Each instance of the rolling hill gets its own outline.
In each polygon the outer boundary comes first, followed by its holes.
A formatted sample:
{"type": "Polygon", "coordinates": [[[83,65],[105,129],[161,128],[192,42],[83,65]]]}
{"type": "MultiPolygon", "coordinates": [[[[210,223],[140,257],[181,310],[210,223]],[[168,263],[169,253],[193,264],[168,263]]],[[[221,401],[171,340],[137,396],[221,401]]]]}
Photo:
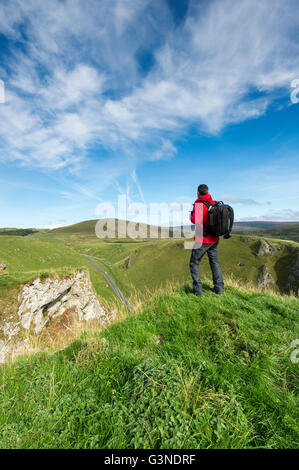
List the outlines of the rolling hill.
{"type": "Polygon", "coordinates": [[[299,224],[291,224],[293,225],[282,226],[265,230],[264,229],[263,236],[267,237],[276,238],[295,241],[299,244],[299,224]]]}
{"type": "MultiPolygon", "coordinates": [[[[68,226],[56,228],[49,232],[50,235],[59,233],[60,234],[89,234],[90,236],[95,235],[95,231],[96,225],[99,219],[94,220],[90,220],[68,226]]],[[[118,238],[119,229],[122,232],[124,225],[128,234],[130,222],[119,219],[100,219],[104,227],[104,231],[107,233],[106,238],[118,238]],[[111,230],[111,226],[115,227],[115,229],[111,230]]],[[[143,237],[142,235],[135,238],[146,239],[166,238],[162,231],[167,229],[167,227],[154,226],[152,225],[141,223],[136,223],[136,231],[146,235],[143,237]]],[[[182,235],[181,229],[177,228],[168,228],[170,237],[180,238],[182,235]]],[[[188,235],[192,235],[190,230],[188,235]]]]}
{"type": "Polygon", "coordinates": [[[282,227],[286,227],[286,229],[289,225],[293,225],[297,222],[285,221],[243,221],[235,221],[234,223],[234,227],[237,228],[249,228],[259,230],[268,230],[277,228],[282,227]]]}
{"type": "Polygon", "coordinates": [[[244,235],[248,234],[266,237],[277,238],[287,240],[291,240],[299,242],[299,223],[289,222],[282,223],[262,222],[259,224],[256,222],[249,223],[245,222],[239,222],[234,225],[233,233],[244,234],[244,235]]]}

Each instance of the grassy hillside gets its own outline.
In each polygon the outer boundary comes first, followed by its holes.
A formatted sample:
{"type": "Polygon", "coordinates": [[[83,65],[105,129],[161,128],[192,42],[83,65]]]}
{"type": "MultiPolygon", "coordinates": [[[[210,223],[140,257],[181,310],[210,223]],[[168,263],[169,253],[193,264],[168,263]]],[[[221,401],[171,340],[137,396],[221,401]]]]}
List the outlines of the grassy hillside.
{"type": "MultiPolygon", "coordinates": [[[[95,229],[98,219],[85,221],[80,223],[51,230],[47,233],[47,237],[56,237],[59,235],[70,236],[73,241],[76,237],[82,241],[82,235],[91,238],[96,238],[95,229]]],[[[104,230],[107,231],[107,238],[118,238],[119,229],[123,230],[124,223],[128,232],[128,226],[131,222],[118,219],[101,219],[104,224],[104,230]]],[[[162,228],[142,223],[136,224],[136,231],[142,231],[146,235],[137,238],[163,238],[162,228]]],[[[169,228],[169,237],[177,236],[181,237],[181,229],[169,228]]]]}
{"type": "Polygon", "coordinates": [[[294,448],[298,446],[296,423],[297,412],[295,395],[297,366],[290,361],[290,345],[292,340],[299,337],[297,300],[253,291],[248,292],[230,287],[223,297],[214,296],[205,285],[205,297],[201,299],[187,293],[188,287],[177,290],[159,293],[137,314],[132,314],[100,332],[87,332],[66,349],[53,354],[41,353],[19,359],[0,368],[0,448],[19,448],[253,448],[294,448]]]}
{"type": "Polygon", "coordinates": [[[237,229],[242,228],[247,229],[252,228],[250,229],[261,230],[265,230],[283,227],[286,227],[294,224],[297,222],[291,222],[259,221],[242,221],[244,222],[235,221],[234,224],[234,228],[237,229]]]}
{"type": "Polygon", "coordinates": [[[27,229],[0,229],[0,236],[25,236],[33,234],[38,232],[37,230],[27,229]]]}
{"type": "Polygon", "coordinates": [[[263,235],[267,237],[280,238],[280,239],[291,240],[295,241],[299,244],[299,224],[295,224],[293,225],[285,226],[271,229],[267,230],[265,230],[263,235]]]}
{"type": "Polygon", "coordinates": [[[105,280],[89,262],[81,256],[79,252],[62,242],[55,240],[36,239],[29,236],[25,237],[20,237],[2,236],[0,246],[0,263],[6,263],[8,274],[0,276],[0,315],[7,314],[14,314],[17,307],[17,295],[23,283],[27,282],[41,276],[46,276],[55,274],[62,275],[76,269],[84,268],[89,270],[93,285],[98,295],[103,298],[114,303],[117,302],[117,298],[105,280]]]}
{"type": "Polygon", "coordinates": [[[299,241],[299,224],[288,224],[276,226],[271,226],[271,222],[267,227],[267,223],[261,223],[260,226],[253,225],[245,226],[242,225],[238,226],[234,226],[233,232],[236,233],[245,235],[248,234],[261,236],[271,238],[275,238],[294,241],[298,243],[299,241]]]}
{"type": "MultiPolygon", "coordinates": [[[[189,266],[190,250],[183,249],[183,241],[174,239],[150,241],[135,240],[115,241],[84,238],[74,240],[38,237],[31,235],[25,237],[1,236],[0,253],[0,263],[6,263],[8,274],[0,276],[0,304],[2,311],[14,313],[17,307],[17,295],[23,283],[36,277],[76,269],[84,268],[89,270],[94,287],[99,297],[113,304],[117,302],[117,297],[105,279],[81,254],[87,254],[101,267],[107,271],[126,296],[133,302],[137,294],[141,300],[150,298],[157,289],[166,285],[169,281],[183,283],[190,280],[189,266]]],[[[269,271],[277,283],[277,291],[288,292],[289,276],[298,252],[298,245],[292,242],[270,241],[274,246],[280,249],[271,255],[257,257],[259,238],[234,235],[231,239],[220,241],[219,256],[225,278],[232,276],[242,282],[256,284],[263,266],[267,265],[269,271]]],[[[202,260],[201,269],[204,277],[211,277],[207,256],[202,260]]],[[[298,287],[299,283],[298,275],[292,283],[298,287]]]]}
{"type": "MultiPolygon", "coordinates": [[[[128,296],[137,292],[144,298],[148,297],[149,293],[161,286],[165,286],[168,281],[187,282],[190,277],[189,268],[190,250],[185,250],[183,240],[169,240],[148,242],[131,243],[107,242],[80,244],[74,244],[75,249],[92,257],[96,263],[107,270],[128,296]]],[[[271,242],[278,250],[272,255],[257,256],[260,240],[259,238],[234,235],[230,240],[221,240],[219,248],[219,257],[225,278],[232,276],[244,283],[249,282],[256,284],[263,266],[267,265],[269,271],[277,283],[277,289],[283,292],[288,292],[288,278],[290,274],[292,264],[298,252],[298,246],[294,243],[286,243],[276,240],[271,242]]],[[[207,255],[201,263],[202,274],[210,276],[210,270],[207,255]]],[[[299,278],[293,282],[299,287],[299,278]]]]}
{"type": "Polygon", "coordinates": [[[77,253],[69,247],[59,243],[31,238],[32,237],[20,237],[2,236],[0,242],[0,262],[5,262],[10,273],[17,273],[27,271],[43,269],[54,269],[65,266],[77,267],[78,263],[84,264],[81,259],[78,253],[77,253]]]}

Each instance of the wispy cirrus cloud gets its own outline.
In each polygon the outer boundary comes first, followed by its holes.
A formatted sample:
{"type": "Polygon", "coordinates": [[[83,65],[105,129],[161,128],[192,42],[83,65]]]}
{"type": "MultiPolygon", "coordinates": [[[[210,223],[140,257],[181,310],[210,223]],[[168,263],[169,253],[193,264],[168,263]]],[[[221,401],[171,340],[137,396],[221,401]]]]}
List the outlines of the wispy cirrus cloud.
{"type": "Polygon", "coordinates": [[[285,208],[287,209],[275,210],[273,212],[262,214],[264,215],[256,216],[248,216],[250,217],[241,218],[241,221],[259,221],[257,220],[264,221],[277,221],[294,222],[298,222],[299,220],[299,211],[291,209],[285,208]]]}
{"type": "Polygon", "coordinates": [[[101,0],[67,0],[63,2],[56,0],[17,0],[13,5],[9,2],[0,2],[0,31],[8,38],[8,46],[0,72],[7,85],[6,104],[0,106],[0,159],[16,161],[22,164],[54,169],[66,167],[77,167],[90,156],[90,151],[95,148],[114,153],[120,159],[133,157],[136,164],[141,160],[156,160],[173,156],[176,152],[174,140],[185,132],[190,125],[196,125],[202,132],[216,134],[229,124],[257,117],[264,113],[279,94],[287,94],[290,81],[299,75],[298,55],[299,47],[295,32],[299,25],[299,16],[294,14],[297,4],[294,0],[239,0],[217,0],[206,3],[191,1],[184,23],[176,26],[166,2],[150,2],[146,0],[101,0]],[[151,56],[151,60],[142,67],[141,54],[151,56]]]}
{"type": "Polygon", "coordinates": [[[242,198],[229,194],[223,194],[219,196],[220,201],[221,200],[225,200],[223,201],[228,202],[234,204],[253,205],[260,205],[261,203],[253,199],[247,198],[242,198]]]}

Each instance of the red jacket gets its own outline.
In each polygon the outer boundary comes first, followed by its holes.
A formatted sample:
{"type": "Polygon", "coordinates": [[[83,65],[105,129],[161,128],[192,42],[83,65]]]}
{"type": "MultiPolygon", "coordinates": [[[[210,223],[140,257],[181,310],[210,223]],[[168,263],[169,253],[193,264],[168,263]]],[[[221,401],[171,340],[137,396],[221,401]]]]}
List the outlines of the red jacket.
{"type": "MultiPolygon", "coordinates": [[[[193,224],[197,223],[201,224],[201,221],[195,221],[195,204],[200,202],[201,201],[207,201],[214,204],[215,202],[212,198],[210,194],[205,195],[201,196],[195,201],[193,210],[190,216],[190,219],[193,224]]],[[[202,205],[203,226],[208,228],[209,222],[208,209],[206,205],[204,204],[200,204],[201,207],[202,205]]],[[[215,243],[219,241],[219,237],[216,237],[212,235],[205,235],[207,236],[203,236],[202,241],[203,244],[211,243],[215,243]]]]}

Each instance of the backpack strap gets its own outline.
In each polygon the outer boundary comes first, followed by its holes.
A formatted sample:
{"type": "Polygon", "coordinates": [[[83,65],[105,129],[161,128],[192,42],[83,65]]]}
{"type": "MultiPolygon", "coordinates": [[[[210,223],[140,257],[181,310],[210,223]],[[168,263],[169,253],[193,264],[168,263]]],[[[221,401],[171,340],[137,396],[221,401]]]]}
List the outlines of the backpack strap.
{"type": "MultiPolygon", "coordinates": [[[[208,211],[210,207],[214,205],[208,201],[204,201],[200,200],[196,202],[201,203],[205,205],[208,209],[208,211]]],[[[204,237],[210,234],[209,231],[209,227],[203,226],[203,235],[204,237]]]]}
{"type": "Polygon", "coordinates": [[[213,205],[213,204],[208,201],[204,201],[200,200],[196,202],[201,203],[202,203],[208,208],[213,205]]]}

